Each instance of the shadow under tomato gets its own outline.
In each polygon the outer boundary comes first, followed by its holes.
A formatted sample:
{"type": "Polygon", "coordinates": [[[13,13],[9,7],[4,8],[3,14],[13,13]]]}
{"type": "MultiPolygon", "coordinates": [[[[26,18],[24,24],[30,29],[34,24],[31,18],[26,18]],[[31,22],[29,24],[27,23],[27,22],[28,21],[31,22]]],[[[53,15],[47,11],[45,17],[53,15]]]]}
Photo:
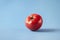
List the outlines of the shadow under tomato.
{"type": "Polygon", "coordinates": [[[42,29],[38,30],[33,32],[55,32],[60,31],[60,29],[42,29]]]}

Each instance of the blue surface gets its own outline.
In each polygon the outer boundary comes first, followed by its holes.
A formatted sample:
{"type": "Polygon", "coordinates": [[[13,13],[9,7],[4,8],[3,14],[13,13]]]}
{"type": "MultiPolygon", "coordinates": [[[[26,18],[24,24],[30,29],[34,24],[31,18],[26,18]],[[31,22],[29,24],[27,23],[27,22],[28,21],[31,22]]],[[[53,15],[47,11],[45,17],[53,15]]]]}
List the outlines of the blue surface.
{"type": "Polygon", "coordinates": [[[60,40],[60,0],[0,0],[0,40],[60,40]],[[33,32],[26,28],[25,24],[24,21],[25,23],[25,18],[32,13],[38,13],[42,16],[43,20],[43,24],[40,30],[36,31],[37,32],[33,32]]]}

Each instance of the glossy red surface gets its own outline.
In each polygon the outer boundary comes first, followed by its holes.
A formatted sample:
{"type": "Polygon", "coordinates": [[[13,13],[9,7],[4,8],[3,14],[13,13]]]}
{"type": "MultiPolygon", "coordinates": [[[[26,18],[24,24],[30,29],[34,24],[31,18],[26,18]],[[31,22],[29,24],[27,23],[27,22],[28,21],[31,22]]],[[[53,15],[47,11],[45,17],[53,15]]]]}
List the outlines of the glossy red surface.
{"type": "Polygon", "coordinates": [[[35,31],[39,29],[40,28],[41,28],[43,22],[42,17],[38,14],[34,13],[30,15],[26,18],[25,24],[27,28],[33,31],[35,31]]]}

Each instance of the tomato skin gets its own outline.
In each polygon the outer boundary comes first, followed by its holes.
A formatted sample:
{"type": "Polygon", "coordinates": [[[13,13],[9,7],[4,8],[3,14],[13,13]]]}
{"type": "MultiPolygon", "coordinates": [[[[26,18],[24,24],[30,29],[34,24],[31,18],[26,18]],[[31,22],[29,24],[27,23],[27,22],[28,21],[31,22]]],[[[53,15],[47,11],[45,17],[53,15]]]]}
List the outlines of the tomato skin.
{"type": "Polygon", "coordinates": [[[31,30],[34,31],[39,30],[37,29],[41,28],[43,22],[42,17],[38,14],[34,13],[30,15],[26,18],[25,23],[26,27],[31,30]]]}

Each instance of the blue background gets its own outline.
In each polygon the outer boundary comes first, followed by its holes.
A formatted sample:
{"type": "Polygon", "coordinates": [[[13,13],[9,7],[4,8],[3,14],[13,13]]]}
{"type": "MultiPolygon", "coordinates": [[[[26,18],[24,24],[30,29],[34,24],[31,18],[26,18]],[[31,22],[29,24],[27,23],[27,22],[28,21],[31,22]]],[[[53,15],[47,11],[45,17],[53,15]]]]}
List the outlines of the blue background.
{"type": "Polygon", "coordinates": [[[60,40],[60,0],[0,0],[0,40],[60,40]],[[43,24],[40,30],[39,30],[35,32],[33,32],[26,28],[25,24],[24,21],[25,23],[25,18],[32,13],[37,13],[41,15],[43,19],[43,24]]]}

